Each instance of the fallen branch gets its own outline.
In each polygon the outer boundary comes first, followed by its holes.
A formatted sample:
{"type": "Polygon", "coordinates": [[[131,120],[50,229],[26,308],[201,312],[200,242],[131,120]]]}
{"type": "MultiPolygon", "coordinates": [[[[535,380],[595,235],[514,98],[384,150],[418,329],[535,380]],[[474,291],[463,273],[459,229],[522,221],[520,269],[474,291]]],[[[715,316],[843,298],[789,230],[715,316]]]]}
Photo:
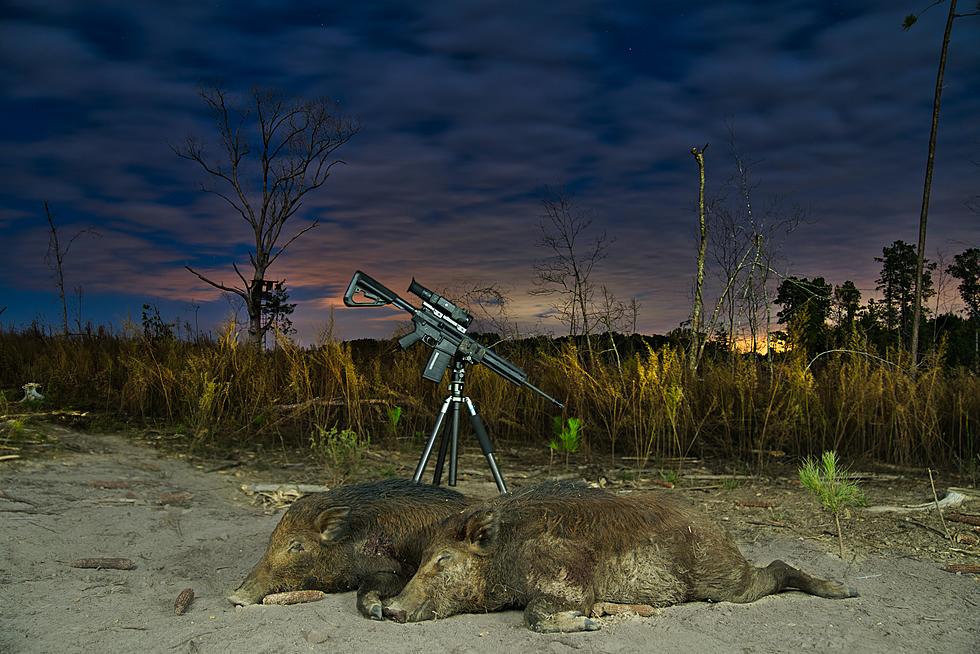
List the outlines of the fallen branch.
{"type": "Polygon", "coordinates": [[[903,522],[915,525],[938,534],[941,538],[947,539],[947,535],[935,528],[920,522],[906,516],[903,521],[903,522]]]}
{"type": "Polygon", "coordinates": [[[757,508],[773,508],[777,505],[774,502],[762,500],[736,500],[735,505],[740,507],[757,508]]]}
{"type": "MultiPolygon", "coordinates": [[[[272,408],[279,410],[298,410],[314,406],[346,406],[351,403],[343,398],[333,398],[329,399],[323,398],[314,398],[299,403],[280,405],[274,405],[272,408]]],[[[390,401],[379,399],[364,399],[352,401],[354,404],[381,405],[391,405],[390,401]]]]}
{"type": "Polygon", "coordinates": [[[243,462],[239,461],[228,461],[230,462],[223,463],[209,469],[205,470],[206,473],[212,473],[234,468],[243,465],[243,462]]]}
{"type": "Polygon", "coordinates": [[[305,484],[293,484],[283,483],[281,484],[271,483],[265,484],[246,484],[241,486],[241,490],[247,494],[265,493],[300,494],[304,494],[316,492],[325,492],[330,490],[328,486],[305,484]]]}
{"type": "Polygon", "coordinates": [[[131,570],[136,569],[136,565],[132,560],[125,558],[87,558],[83,559],[78,559],[71,561],[68,565],[73,568],[94,569],[102,569],[131,570]]]}
{"type": "Polygon", "coordinates": [[[951,546],[950,551],[959,553],[964,554],[975,556],[980,556],[980,551],[969,550],[960,548],[952,548],[951,546]]]}
{"type": "Polygon", "coordinates": [[[760,478],[756,475],[722,474],[698,474],[692,473],[683,475],[684,479],[705,480],[753,480],[760,478]]]}
{"type": "Polygon", "coordinates": [[[0,421],[4,420],[8,420],[28,417],[33,418],[49,416],[61,416],[84,417],[88,416],[89,412],[85,411],[63,410],[53,410],[44,412],[33,412],[10,414],[0,415],[0,421]]]}
{"type": "Polygon", "coordinates": [[[951,541],[952,537],[946,524],[942,509],[939,504],[938,498],[932,473],[931,468],[927,468],[936,508],[939,515],[945,533],[946,539],[951,541]]]}
{"type": "Polygon", "coordinates": [[[258,499],[265,505],[271,505],[276,508],[287,506],[297,499],[309,493],[324,492],[330,490],[326,486],[303,484],[245,484],[240,487],[241,491],[258,499]]]}
{"type": "Polygon", "coordinates": [[[11,495],[5,491],[0,490],[0,499],[5,499],[14,502],[36,506],[36,504],[28,500],[25,500],[15,496],[11,495]]]}
{"type": "Polygon", "coordinates": [[[927,502],[922,504],[901,506],[883,505],[868,507],[864,510],[871,513],[898,512],[912,512],[928,510],[936,508],[948,508],[960,506],[967,498],[967,496],[955,490],[949,489],[943,499],[936,501],[927,502]]]}
{"type": "Polygon", "coordinates": [[[7,455],[0,455],[0,462],[5,461],[15,460],[21,458],[21,455],[17,454],[11,454],[7,455]]]}
{"type": "Polygon", "coordinates": [[[980,516],[955,512],[947,514],[946,518],[952,521],[958,522],[975,526],[980,526],[980,516]]]}
{"type": "Polygon", "coordinates": [[[869,472],[852,472],[848,474],[849,478],[861,481],[898,481],[906,478],[905,475],[869,472]]]}
{"type": "Polygon", "coordinates": [[[791,525],[786,525],[788,524],[772,521],[762,521],[746,520],[745,522],[748,524],[781,528],[791,528],[791,525]]]}
{"type": "Polygon", "coordinates": [[[974,564],[950,564],[942,568],[942,570],[954,573],[959,573],[980,574],[980,565],[974,564]]]}

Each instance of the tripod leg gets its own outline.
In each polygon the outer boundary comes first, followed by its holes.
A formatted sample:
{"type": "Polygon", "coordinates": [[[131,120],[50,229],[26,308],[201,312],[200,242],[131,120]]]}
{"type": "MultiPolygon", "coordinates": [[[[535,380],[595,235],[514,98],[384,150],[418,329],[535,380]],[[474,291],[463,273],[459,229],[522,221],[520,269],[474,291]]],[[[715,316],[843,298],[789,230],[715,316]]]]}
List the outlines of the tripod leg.
{"type": "Polygon", "coordinates": [[[445,418],[451,398],[447,398],[444,402],[436,419],[435,424],[428,440],[414,474],[413,479],[416,483],[420,482],[423,473],[430,457],[435,441],[438,436],[445,418]]]}
{"type": "Polygon", "coordinates": [[[433,485],[437,486],[441,484],[442,473],[446,457],[448,444],[451,437],[448,432],[444,431],[441,437],[439,451],[433,477],[433,485]]]}
{"type": "Polygon", "coordinates": [[[471,400],[468,397],[464,398],[470,413],[470,420],[475,431],[482,450],[487,460],[492,475],[501,494],[507,494],[508,490],[496,464],[493,452],[493,446],[488,435],[484,424],[481,418],[478,414],[471,400]]]}
{"type": "Polygon", "coordinates": [[[457,478],[458,437],[459,433],[460,413],[460,402],[455,402],[453,409],[451,433],[449,469],[449,486],[456,486],[457,478]]]}

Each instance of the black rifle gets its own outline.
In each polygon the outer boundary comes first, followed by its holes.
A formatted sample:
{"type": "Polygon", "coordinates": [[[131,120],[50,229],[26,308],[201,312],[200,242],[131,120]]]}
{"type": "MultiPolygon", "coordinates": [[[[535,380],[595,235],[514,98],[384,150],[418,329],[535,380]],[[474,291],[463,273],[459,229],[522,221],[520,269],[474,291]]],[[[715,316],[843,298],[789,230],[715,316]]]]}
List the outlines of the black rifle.
{"type": "Polygon", "coordinates": [[[439,384],[455,356],[468,363],[481,363],[494,372],[515,384],[532,390],[562,409],[563,404],[529,382],[527,372],[466,335],[466,331],[473,318],[470,314],[447,299],[425,288],[413,279],[408,290],[423,299],[422,308],[417,308],[365,273],[356,271],[344,296],[345,306],[353,307],[393,305],[411,314],[415,329],[397,341],[404,350],[420,340],[434,349],[421,376],[439,384]],[[354,301],[355,294],[361,294],[368,301],[354,301]]]}
{"type": "Polygon", "coordinates": [[[441,482],[442,468],[449,448],[449,486],[456,486],[457,448],[461,407],[465,405],[478,440],[500,493],[507,493],[507,488],[495,462],[493,447],[482,420],[470,398],[463,395],[466,363],[481,363],[514,384],[529,388],[561,408],[561,403],[528,382],[527,374],[523,370],[465,334],[472,320],[470,314],[447,299],[423,287],[413,279],[409,291],[423,299],[422,308],[417,308],[363,272],[357,270],[344,296],[345,305],[353,307],[393,305],[412,314],[415,330],[398,340],[404,350],[420,340],[433,349],[422,376],[439,384],[451,363],[453,368],[450,383],[450,394],[443,403],[414,474],[414,482],[419,483],[450,407],[453,407],[451,432],[443,435],[434,474],[433,483],[437,485],[441,482]],[[359,294],[366,300],[357,301],[353,298],[359,294]]]}

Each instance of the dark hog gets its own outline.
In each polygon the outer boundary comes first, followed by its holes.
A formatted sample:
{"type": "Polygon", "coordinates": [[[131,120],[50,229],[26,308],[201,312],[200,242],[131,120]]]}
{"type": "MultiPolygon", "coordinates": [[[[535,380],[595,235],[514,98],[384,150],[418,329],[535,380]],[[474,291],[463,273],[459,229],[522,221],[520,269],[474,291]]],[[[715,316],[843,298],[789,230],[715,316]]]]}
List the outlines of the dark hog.
{"type": "Polygon", "coordinates": [[[779,560],[759,569],[747,562],[728,533],[710,519],[686,505],[657,493],[619,496],[579,484],[552,482],[478,505],[442,522],[426,550],[418,571],[399,594],[384,605],[383,615],[400,622],[428,620],[465,612],[483,612],[525,606],[524,619],[530,628],[543,632],[596,630],[600,624],[588,617],[594,603],[667,605],[696,600],[747,602],[790,588],[827,598],[855,597],[858,593],[837,582],[815,578],[779,560]]]}
{"type": "Polygon", "coordinates": [[[399,479],[381,481],[340,487],[327,492],[305,495],[292,504],[272,533],[266,552],[242,583],[228,599],[237,606],[258,603],[268,594],[297,590],[320,590],[326,592],[340,592],[357,589],[357,608],[368,617],[382,619],[382,600],[398,593],[415,572],[435,525],[442,519],[459,513],[467,504],[463,495],[451,490],[399,479]]]}

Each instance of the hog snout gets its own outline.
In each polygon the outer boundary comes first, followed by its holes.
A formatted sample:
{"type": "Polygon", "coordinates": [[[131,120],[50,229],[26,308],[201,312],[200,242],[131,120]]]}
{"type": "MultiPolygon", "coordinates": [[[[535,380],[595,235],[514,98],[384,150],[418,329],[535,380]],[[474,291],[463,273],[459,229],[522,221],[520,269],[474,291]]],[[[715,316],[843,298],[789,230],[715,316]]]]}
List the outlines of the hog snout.
{"type": "Polygon", "coordinates": [[[435,613],[430,607],[428,601],[413,609],[412,607],[403,605],[395,600],[383,608],[383,614],[385,617],[400,623],[431,620],[435,618],[435,613]]]}
{"type": "Polygon", "coordinates": [[[237,591],[228,596],[228,601],[237,606],[247,606],[250,604],[256,604],[250,598],[243,595],[237,591]]]}
{"type": "Polygon", "coordinates": [[[259,603],[267,593],[263,592],[262,585],[258,582],[251,575],[237,587],[232,594],[226,597],[231,603],[237,606],[246,606],[259,603]]]}
{"type": "Polygon", "coordinates": [[[239,590],[238,590],[226,597],[233,605],[240,606],[249,606],[258,602],[239,590]]]}

